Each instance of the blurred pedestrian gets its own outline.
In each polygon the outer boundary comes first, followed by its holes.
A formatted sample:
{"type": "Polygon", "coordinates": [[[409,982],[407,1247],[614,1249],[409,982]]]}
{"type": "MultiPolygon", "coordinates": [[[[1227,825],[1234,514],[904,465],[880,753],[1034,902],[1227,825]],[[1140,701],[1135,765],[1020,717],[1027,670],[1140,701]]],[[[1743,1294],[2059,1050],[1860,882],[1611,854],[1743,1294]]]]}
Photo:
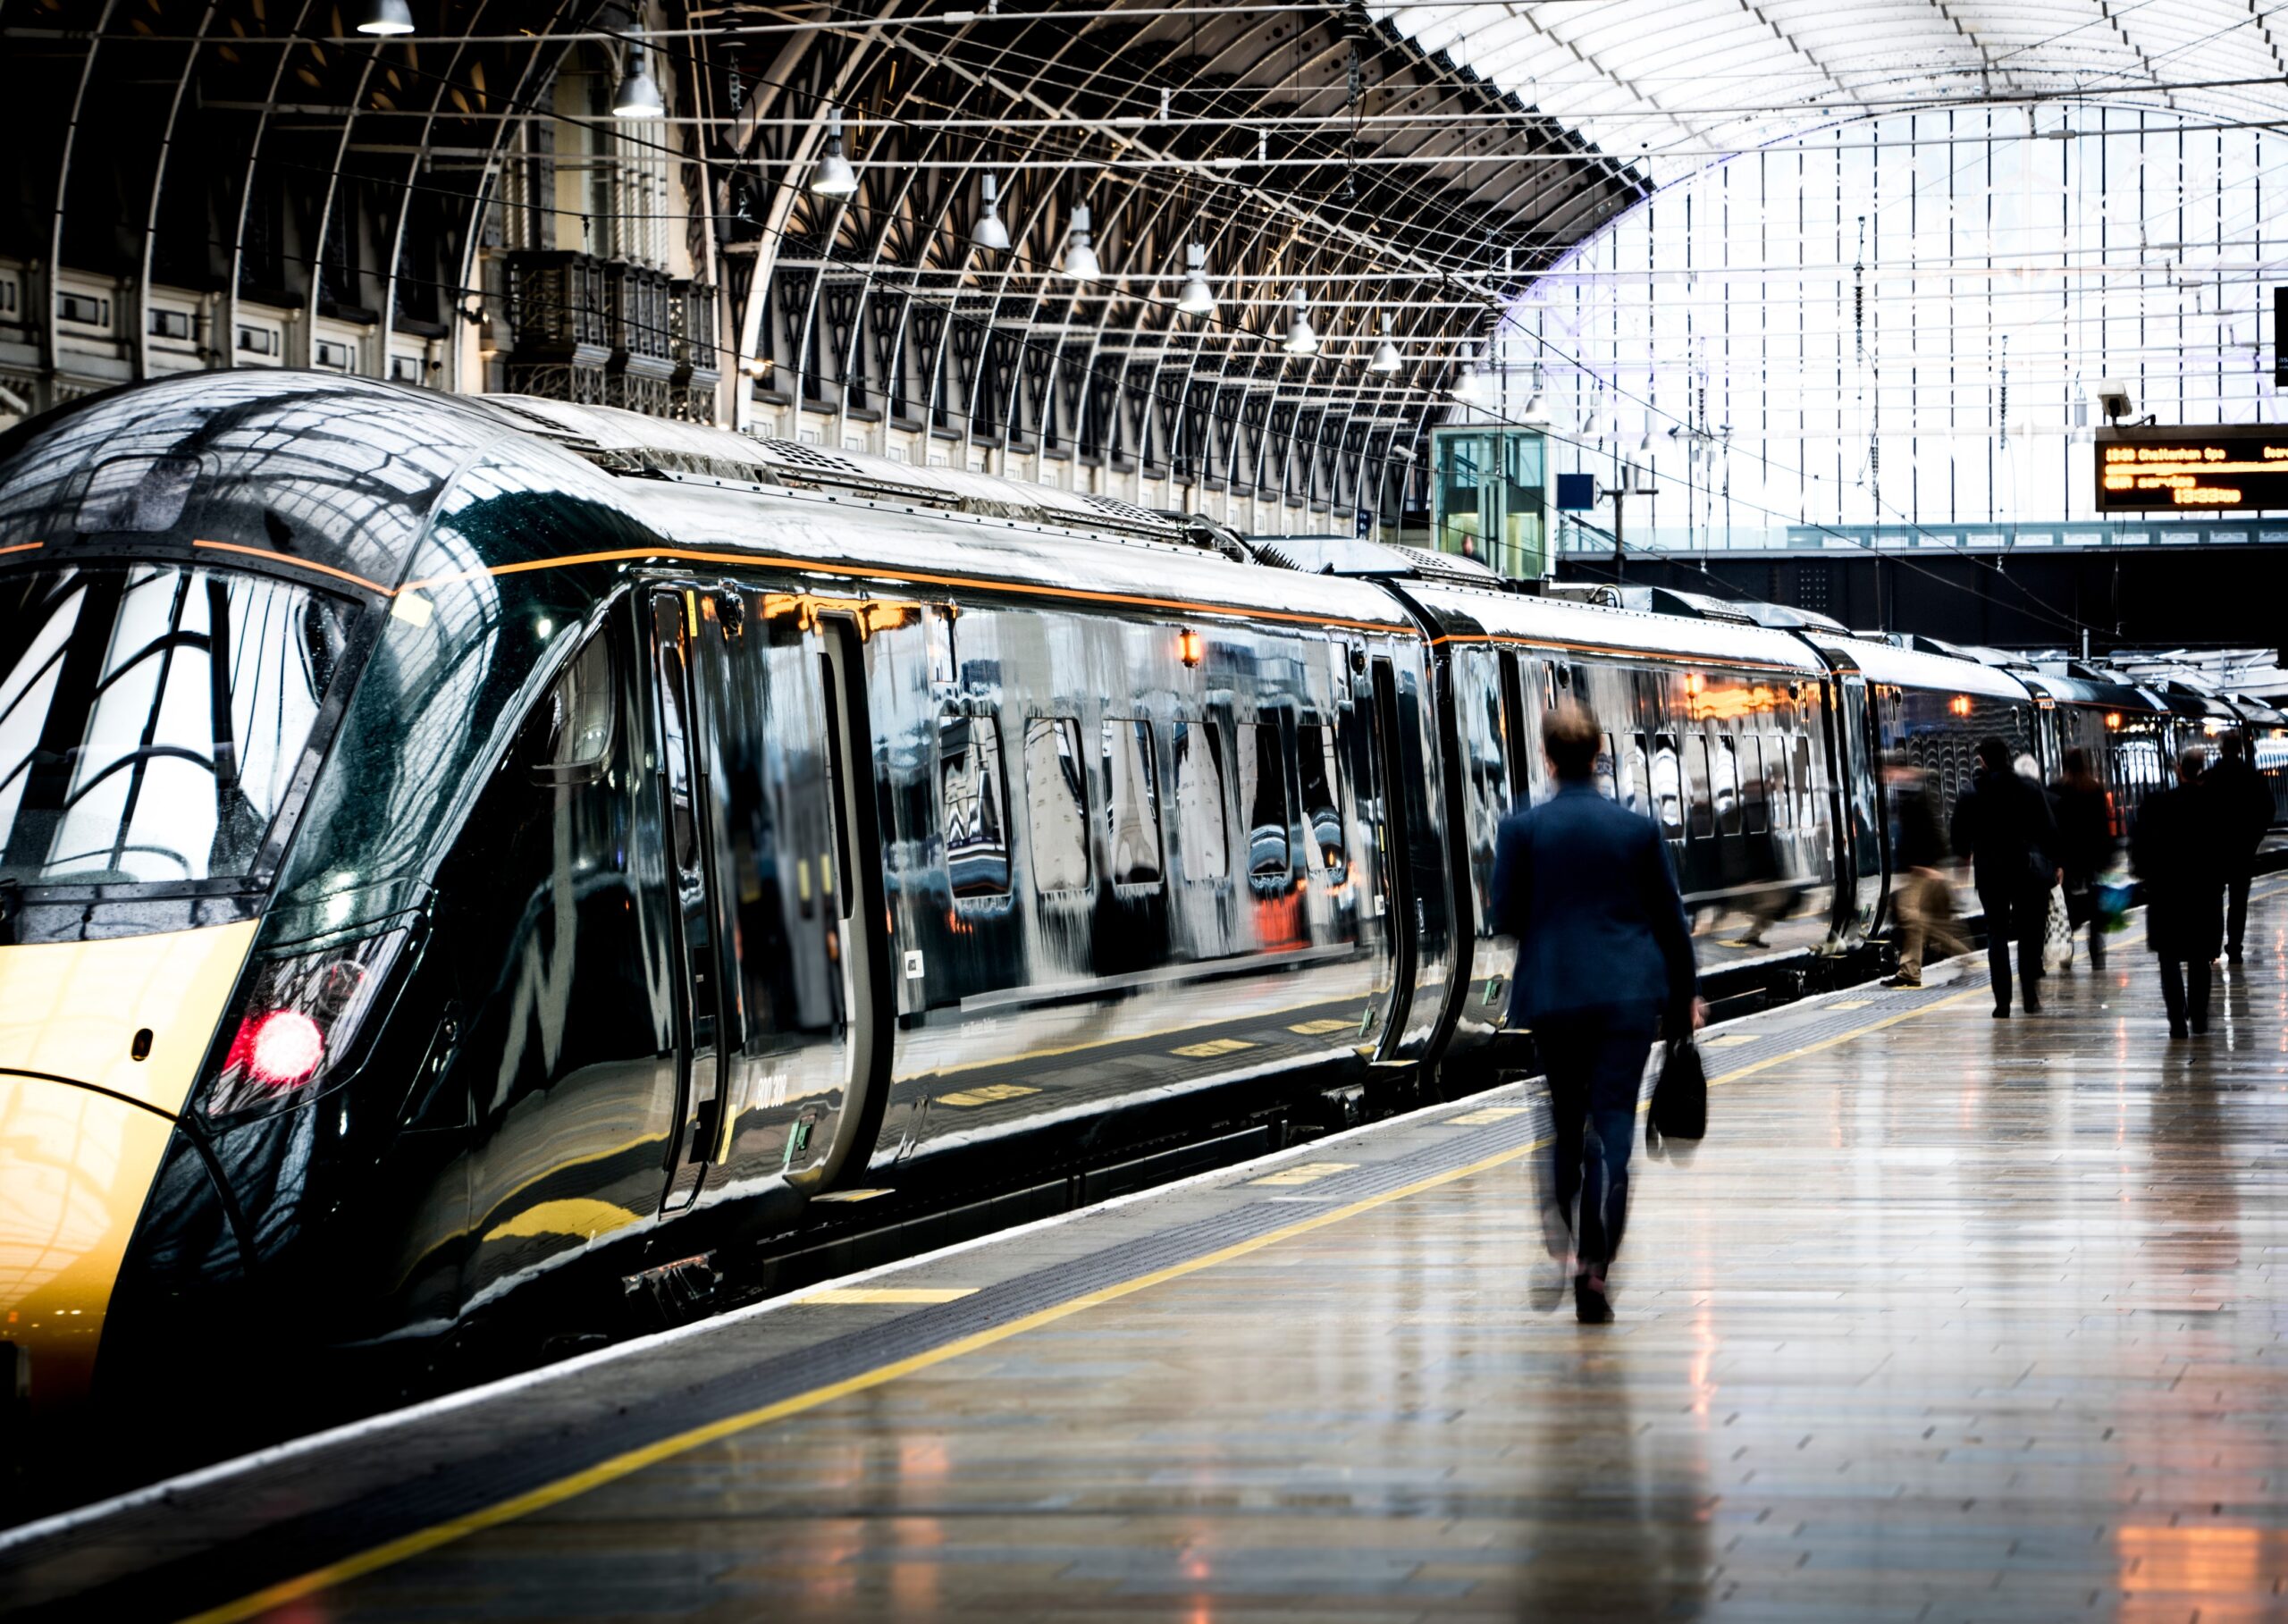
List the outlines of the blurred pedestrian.
{"type": "Polygon", "coordinates": [[[1927,947],[1935,942],[1939,959],[1963,952],[1968,944],[1955,929],[1952,890],[1942,870],[1947,853],[1939,814],[1923,770],[1904,753],[1891,752],[1884,755],[1883,777],[1889,812],[1891,852],[1896,879],[1892,895],[1898,917],[1897,971],[1884,985],[1919,989],[1927,947]]]}
{"type": "Polygon", "coordinates": [[[1577,1264],[1574,1283],[1577,1316],[1585,1324],[1611,1319],[1608,1276],[1626,1225],[1628,1165],[1646,1061],[1661,1022],[1676,1036],[1697,1027],[1704,1018],[1683,905],[1659,830],[1649,820],[1598,795],[1594,778],[1602,728],[1588,708],[1569,700],[1544,716],[1542,738],[1557,791],[1540,805],[1502,821],[1491,894],[1497,927],[1519,943],[1509,1023],[1531,1028],[1548,1079],[1555,1131],[1548,1203],[1570,1231],[1577,1264]]]}
{"type": "Polygon", "coordinates": [[[1989,736],[1977,746],[1978,769],[1956,804],[1951,833],[1955,852],[1971,858],[1975,888],[1985,915],[1996,1019],[2009,1017],[2011,1007],[2010,947],[2016,943],[2024,1010],[2040,1013],[2039,980],[2049,893],[2060,875],[2052,857],[2057,838],[2046,793],[2014,770],[2011,746],[1999,737],[1989,736]]]}
{"type": "Polygon", "coordinates": [[[2221,939],[2225,857],[2218,804],[2199,786],[2206,755],[2197,746],[2182,752],[2175,765],[2180,787],[2148,797],[2139,813],[2132,838],[2132,865],[2144,885],[2149,946],[2158,957],[2171,1038],[2207,1033],[2212,960],[2217,955],[2221,939]]]}
{"type": "Polygon", "coordinates": [[[2205,770],[2200,783],[2214,803],[2218,822],[2226,895],[2224,947],[2226,959],[2235,965],[2242,961],[2247,910],[2256,854],[2275,814],[2272,790],[2250,762],[2246,736],[2236,732],[2225,734],[2220,741],[2221,759],[2205,770]]]}
{"type": "Polygon", "coordinates": [[[2086,751],[2077,747],[2065,752],[2062,774],[2051,789],[2058,828],[2058,858],[2065,873],[2065,890],[2069,921],[2075,929],[2087,924],[2091,969],[2102,972],[2105,961],[2103,923],[2097,904],[2096,881],[2113,863],[2115,848],[2109,797],[2102,783],[2090,770],[2086,751]]]}

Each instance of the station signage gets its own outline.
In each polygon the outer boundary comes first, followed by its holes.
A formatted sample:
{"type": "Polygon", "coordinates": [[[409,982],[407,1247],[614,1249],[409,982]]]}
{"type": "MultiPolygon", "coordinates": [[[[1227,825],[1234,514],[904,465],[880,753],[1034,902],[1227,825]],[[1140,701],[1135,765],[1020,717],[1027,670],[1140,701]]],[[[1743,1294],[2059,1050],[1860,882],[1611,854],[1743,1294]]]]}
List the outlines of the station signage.
{"type": "Polygon", "coordinates": [[[2097,508],[2098,512],[2197,511],[2288,509],[2288,425],[2238,425],[2223,427],[2174,426],[2099,430],[2096,436],[2097,508]]]}

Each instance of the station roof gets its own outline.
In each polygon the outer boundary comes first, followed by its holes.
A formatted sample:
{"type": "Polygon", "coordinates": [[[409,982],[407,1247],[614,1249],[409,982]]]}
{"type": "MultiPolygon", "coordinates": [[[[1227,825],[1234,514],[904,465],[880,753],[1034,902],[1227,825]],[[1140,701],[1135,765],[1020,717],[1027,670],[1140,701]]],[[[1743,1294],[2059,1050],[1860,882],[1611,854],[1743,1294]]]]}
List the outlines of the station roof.
{"type": "Polygon", "coordinates": [[[2181,0],[2124,5],[2104,0],[1531,0],[1499,6],[1465,0],[1452,5],[1375,5],[1418,41],[1516,93],[1615,158],[1648,161],[1661,180],[1702,167],[1731,151],[1862,114],[2020,99],[2116,98],[2234,120],[2277,116],[2288,102],[2288,21],[2235,0],[2181,0]]]}

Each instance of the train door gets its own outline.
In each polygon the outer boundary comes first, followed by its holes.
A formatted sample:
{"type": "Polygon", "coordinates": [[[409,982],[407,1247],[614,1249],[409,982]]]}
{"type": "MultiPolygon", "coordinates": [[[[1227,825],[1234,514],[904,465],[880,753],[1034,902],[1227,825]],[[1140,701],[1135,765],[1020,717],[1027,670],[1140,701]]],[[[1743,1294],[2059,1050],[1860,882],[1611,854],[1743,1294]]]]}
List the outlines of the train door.
{"type": "Polygon", "coordinates": [[[668,834],[667,876],[677,912],[677,1133],[670,1142],[661,1211],[669,1214],[689,1207],[698,1194],[707,1165],[722,1160],[729,1125],[724,1112],[736,1009],[727,1012],[726,998],[736,999],[736,970],[726,973],[727,936],[720,921],[723,871],[714,796],[713,728],[706,724],[710,695],[720,691],[722,647],[715,596],[688,587],[659,589],[652,596],[652,660],[659,720],[657,770],[668,834]]]}
{"type": "Polygon", "coordinates": [[[1384,874],[1379,878],[1391,926],[1387,934],[1394,971],[1388,1007],[1375,1058],[1377,1064],[1395,1061],[1404,1037],[1416,985],[1419,929],[1413,871],[1413,837],[1405,798],[1405,757],[1396,672],[1388,655],[1372,657],[1374,792],[1381,814],[1378,836],[1384,855],[1384,874]]]}
{"type": "Polygon", "coordinates": [[[829,1143],[820,1147],[819,1182],[829,1185],[845,1169],[864,1170],[887,1105],[893,1056],[895,997],[872,745],[873,737],[863,638],[855,618],[846,612],[821,616],[819,666],[825,707],[836,855],[844,876],[834,930],[847,1028],[840,1081],[844,1107],[829,1143]]]}
{"type": "Polygon", "coordinates": [[[1879,760],[1874,718],[1864,677],[1855,671],[1838,673],[1839,703],[1835,711],[1836,768],[1841,814],[1837,828],[1846,837],[1841,883],[1838,886],[1838,921],[1847,939],[1859,939],[1873,928],[1880,913],[1885,886],[1885,858],[1876,768],[1879,760]]]}

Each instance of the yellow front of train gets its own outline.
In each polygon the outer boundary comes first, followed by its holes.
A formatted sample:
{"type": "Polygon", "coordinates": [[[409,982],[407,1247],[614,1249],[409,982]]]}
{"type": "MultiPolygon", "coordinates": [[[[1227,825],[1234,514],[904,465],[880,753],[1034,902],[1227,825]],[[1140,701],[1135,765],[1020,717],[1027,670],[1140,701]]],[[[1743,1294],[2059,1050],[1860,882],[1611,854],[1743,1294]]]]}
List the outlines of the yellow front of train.
{"type": "Polygon", "coordinates": [[[4,1376],[16,1400],[46,1408],[82,1397],[88,1388],[118,1273],[226,1002],[243,969],[257,926],[250,921],[104,939],[0,945],[0,1306],[4,1376]]]}
{"type": "MultiPolygon", "coordinates": [[[[419,843],[374,861],[374,829],[443,798],[336,786],[328,771],[366,672],[429,680],[433,629],[391,617],[396,587],[438,501],[498,426],[424,392],[311,374],[208,374],[163,381],[67,406],[0,435],[0,1423],[76,1410],[75,1400],[190,1385],[197,1354],[264,1334],[246,1287],[290,1248],[309,1209],[310,1103],[325,1097],[418,901],[419,843]],[[342,830],[356,862],[314,837],[342,830]]],[[[307,1295],[307,1275],[271,1296],[307,1295]]]]}

